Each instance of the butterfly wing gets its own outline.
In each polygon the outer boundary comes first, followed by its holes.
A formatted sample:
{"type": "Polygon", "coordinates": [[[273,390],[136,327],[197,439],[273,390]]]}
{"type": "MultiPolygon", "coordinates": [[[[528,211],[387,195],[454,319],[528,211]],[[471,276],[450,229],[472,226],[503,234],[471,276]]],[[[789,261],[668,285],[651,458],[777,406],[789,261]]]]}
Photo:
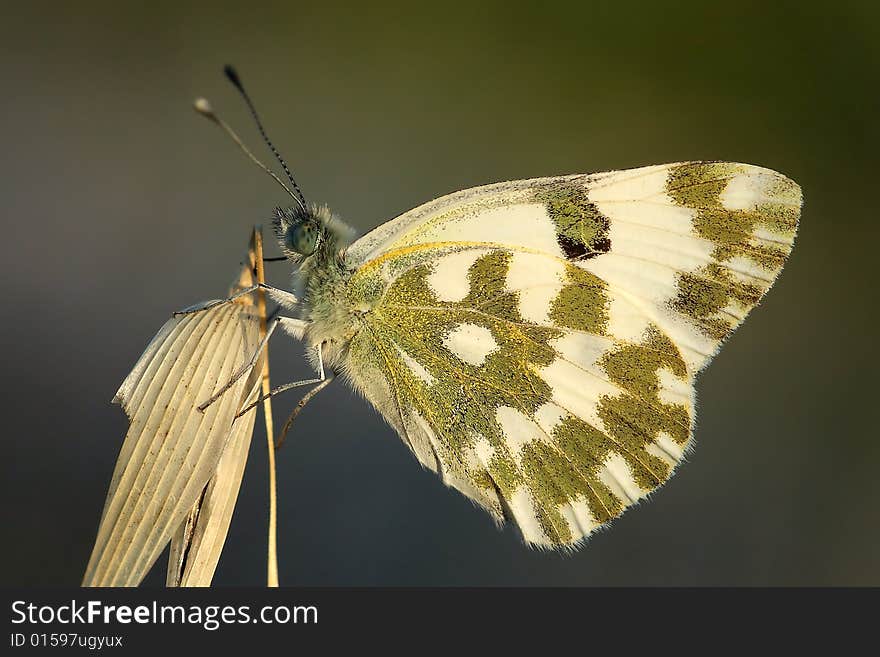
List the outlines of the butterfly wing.
{"type": "Polygon", "coordinates": [[[395,428],[423,464],[501,520],[514,520],[529,544],[556,547],[572,545],[665,481],[687,448],[693,428],[693,378],[771,285],[792,247],[801,200],[799,187],[780,174],[750,165],[697,162],[599,174],[518,181],[458,192],[413,210],[366,235],[348,250],[347,259],[358,268],[348,289],[354,303],[368,309],[347,353],[346,369],[352,381],[395,428]]]}
{"type": "Polygon", "coordinates": [[[450,242],[503,245],[531,249],[566,260],[599,276],[620,293],[646,306],[640,317],[632,316],[623,300],[621,312],[611,312],[612,331],[621,337],[638,338],[649,316],[655,318],[683,350],[687,362],[698,370],[710,360],[725,337],[730,334],[773,283],[793,245],[801,203],[800,187],[776,171],[750,165],[721,162],[689,162],[612,172],[507,182],[461,191],[420,206],[368,233],[349,248],[347,259],[355,268],[397,249],[423,244],[450,242]]]}

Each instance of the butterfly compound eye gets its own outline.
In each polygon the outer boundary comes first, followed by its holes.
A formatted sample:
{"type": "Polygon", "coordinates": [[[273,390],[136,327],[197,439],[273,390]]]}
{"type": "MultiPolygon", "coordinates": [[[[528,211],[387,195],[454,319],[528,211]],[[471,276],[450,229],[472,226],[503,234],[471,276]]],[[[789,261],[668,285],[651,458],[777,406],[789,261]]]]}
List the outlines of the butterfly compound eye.
{"type": "Polygon", "coordinates": [[[318,234],[318,228],[316,224],[310,221],[305,221],[289,229],[287,236],[287,240],[289,248],[298,253],[305,256],[311,255],[315,251],[318,234]]]}

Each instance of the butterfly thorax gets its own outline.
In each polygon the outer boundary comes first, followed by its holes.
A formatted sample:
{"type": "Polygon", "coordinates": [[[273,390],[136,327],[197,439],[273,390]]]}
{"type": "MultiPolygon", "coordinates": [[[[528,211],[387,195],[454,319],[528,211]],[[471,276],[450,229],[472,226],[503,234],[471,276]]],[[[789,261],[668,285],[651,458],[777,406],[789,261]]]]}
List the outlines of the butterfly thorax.
{"type": "Polygon", "coordinates": [[[323,344],[323,357],[330,366],[337,365],[351,339],[357,332],[360,325],[355,305],[351,302],[348,287],[353,271],[345,264],[344,251],[350,242],[352,230],[335,217],[330,221],[329,214],[323,218],[321,236],[315,253],[302,260],[297,276],[301,287],[305,292],[303,300],[304,318],[310,322],[305,338],[309,345],[323,344]]]}

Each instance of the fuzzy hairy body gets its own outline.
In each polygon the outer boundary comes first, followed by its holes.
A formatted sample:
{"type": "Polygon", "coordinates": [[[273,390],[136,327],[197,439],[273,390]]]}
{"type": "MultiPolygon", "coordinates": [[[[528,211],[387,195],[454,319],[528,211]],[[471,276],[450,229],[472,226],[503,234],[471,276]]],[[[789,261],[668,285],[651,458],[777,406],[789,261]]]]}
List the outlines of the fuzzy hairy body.
{"type": "Polygon", "coordinates": [[[309,348],[306,355],[311,364],[317,368],[315,347],[321,344],[323,360],[333,368],[342,368],[347,346],[360,327],[356,302],[349,293],[347,286],[354,270],[345,263],[345,252],[355,231],[331,214],[327,206],[313,206],[304,212],[291,209],[276,208],[274,226],[281,248],[297,267],[293,277],[293,290],[302,297],[298,302],[280,298],[276,300],[290,310],[300,314],[306,325],[302,338],[309,348]],[[313,252],[305,257],[293,249],[289,237],[291,230],[304,222],[313,223],[319,235],[313,252]]]}
{"type": "Polygon", "coordinates": [[[356,309],[356,302],[351,297],[348,286],[352,272],[345,267],[343,260],[331,253],[318,267],[302,272],[306,277],[306,293],[304,304],[309,325],[305,334],[307,344],[314,346],[321,345],[326,363],[336,368],[342,367],[348,345],[362,327],[362,323],[356,309]]]}

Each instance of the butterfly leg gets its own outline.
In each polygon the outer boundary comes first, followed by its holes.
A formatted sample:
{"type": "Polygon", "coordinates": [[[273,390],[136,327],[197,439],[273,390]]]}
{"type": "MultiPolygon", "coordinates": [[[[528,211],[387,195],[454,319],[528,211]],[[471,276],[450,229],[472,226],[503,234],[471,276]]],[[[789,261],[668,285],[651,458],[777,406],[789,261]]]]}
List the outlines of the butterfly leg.
{"type": "Polygon", "coordinates": [[[283,445],[287,435],[295,419],[311,399],[332,382],[335,378],[332,373],[305,394],[291,413],[278,436],[275,443],[275,450],[280,449],[283,445]]]}
{"type": "Polygon", "coordinates": [[[256,364],[259,358],[276,328],[281,324],[293,335],[301,336],[304,329],[305,323],[301,320],[283,317],[277,317],[268,324],[265,336],[261,340],[251,357],[241,368],[234,373],[229,381],[225,384],[210,398],[197,407],[200,412],[203,412],[235,384],[242,377],[251,371],[256,364]]]}
{"type": "Polygon", "coordinates": [[[294,420],[311,399],[333,381],[335,377],[332,371],[328,376],[325,372],[323,364],[322,345],[317,345],[317,352],[319,367],[319,377],[311,379],[293,382],[276,387],[267,394],[262,395],[255,401],[243,409],[236,415],[236,419],[247,413],[267,398],[272,397],[278,394],[294,388],[316,384],[300,400],[287,420],[276,442],[276,449],[281,447],[294,420]]]}
{"type": "MultiPolygon", "coordinates": [[[[315,393],[317,389],[325,387],[335,378],[332,373],[322,378],[315,378],[293,382],[278,386],[266,394],[262,395],[256,400],[240,411],[236,416],[236,418],[240,417],[254,408],[266,399],[277,395],[288,390],[309,385],[320,384],[307,393],[303,400],[315,393]]],[[[304,405],[304,402],[299,402],[304,405]]]]}
{"type": "Polygon", "coordinates": [[[265,290],[272,299],[285,306],[294,306],[300,301],[294,294],[266,284],[260,283],[246,288],[224,299],[213,300],[205,302],[198,303],[179,311],[173,313],[174,318],[181,315],[191,314],[204,311],[222,304],[231,302],[241,297],[251,293],[259,289],[265,290]]]}

